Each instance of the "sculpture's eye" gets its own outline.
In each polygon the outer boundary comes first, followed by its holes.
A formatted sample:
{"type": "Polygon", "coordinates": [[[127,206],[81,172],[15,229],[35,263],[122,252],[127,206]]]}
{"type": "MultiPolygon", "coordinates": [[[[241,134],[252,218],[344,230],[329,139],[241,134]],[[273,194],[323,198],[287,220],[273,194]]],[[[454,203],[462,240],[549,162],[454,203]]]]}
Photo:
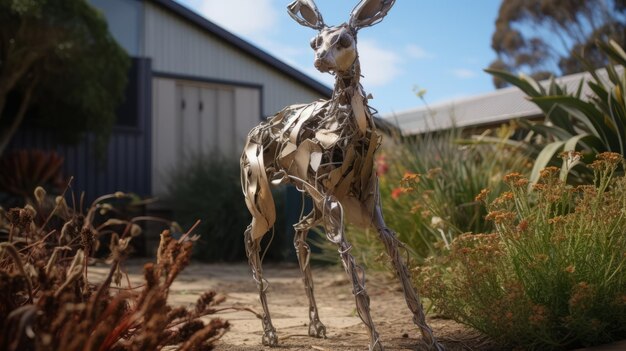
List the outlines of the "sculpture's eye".
{"type": "Polygon", "coordinates": [[[317,36],[313,38],[312,38],[310,42],[310,46],[314,49],[316,49],[321,45],[322,39],[321,37],[317,36]]]}
{"type": "Polygon", "coordinates": [[[352,40],[351,36],[347,33],[344,33],[340,36],[339,41],[339,45],[344,48],[350,47],[352,44],[352,40]]]}

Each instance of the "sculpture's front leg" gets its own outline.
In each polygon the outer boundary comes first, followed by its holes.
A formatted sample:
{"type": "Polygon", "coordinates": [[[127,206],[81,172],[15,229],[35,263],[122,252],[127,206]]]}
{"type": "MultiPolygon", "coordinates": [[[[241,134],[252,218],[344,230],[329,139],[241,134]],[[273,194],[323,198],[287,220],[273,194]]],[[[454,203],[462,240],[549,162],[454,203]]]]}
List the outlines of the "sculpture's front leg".
{"type": "Polygon", "coordinates": [[[350,253],[352,247],[345,238],[344,233],[344,216],[342,207],[338,200],[331,195],[324,200],[324,215],[327,238],[338,246],[338,250],[345,270],[353,284],[353,294],[355,298],[357,311],[359,316],[368,330],[370,342],[369,345],[369,351],[383,351],[384,349],[380,341],[379,335],[375,328],[370,313],[370,299],[365,288],[365,276],[362,267],[357,265],[354,258],[350,253]]]}
{"type": "Polygon", "coordinates": [[[259,291],[259,298],[264,312],[262,318],[263,333],[262,344],[271,347],[278,345],[278,339],[275,328],[272,324],[266,297],[266,289],[269,287],[267,281],[263,279],[263,274],[259,252],[260,252],[260,239],[258,240],[253,239],[251,233],[251,226],[248,227],[244,235],[246,252],[248,257],[249,264],[251,268],[254,280],[259,291]]]}

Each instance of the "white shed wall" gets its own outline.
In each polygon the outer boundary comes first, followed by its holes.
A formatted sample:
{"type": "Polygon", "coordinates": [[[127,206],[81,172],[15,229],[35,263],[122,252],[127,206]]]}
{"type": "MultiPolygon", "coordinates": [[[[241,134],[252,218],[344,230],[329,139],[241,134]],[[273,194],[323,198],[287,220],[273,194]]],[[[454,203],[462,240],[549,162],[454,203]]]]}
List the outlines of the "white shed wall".
{"type": "Polygon", "coordinates": [[[178,122],[175,117],[177,114],[176,98],[177,90],[175,81],[166,79],[153,79],[153,107],[152,130],[152,193],[160,195],[166,193],[167,185],[170,173],[177,162],[179,152],[177,148],[178,141],[177,128],[178,122]],[[167,98],[159,99],[159,97],[169,97],[173,98],[167,98]]]}
{"type": "Polygon", "coordinates": [[[227,43],[153,4],[146,2],[144,7],[145,39],[143,50],[143,56],[152,57],[153,70],[162,73],[176,74],[253,84],[258,84],[264,86],[263,96],[264,116],[272,115],[289,104],[310,102],[321,97],[319,93],[302,85],[302,83],[295,80],[242,52],[227,43]]]}

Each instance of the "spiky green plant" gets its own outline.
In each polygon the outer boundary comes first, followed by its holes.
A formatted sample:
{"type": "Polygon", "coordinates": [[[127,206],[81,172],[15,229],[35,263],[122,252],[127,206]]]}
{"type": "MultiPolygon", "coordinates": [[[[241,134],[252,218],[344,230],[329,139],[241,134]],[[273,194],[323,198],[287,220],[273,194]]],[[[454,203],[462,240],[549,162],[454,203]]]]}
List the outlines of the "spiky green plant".
{"type": "MultiPolygon", "coordinates": [[[[623,69],[626,64],[626,53],[615,41],[605,43],[599,42],[598,45],[603,53],[611,60],[604,70],[587,69],[591,79],[587,82],[581,81],[576,91],[572,92],[556,83],[553,78],[545,87],[524,74],[517,76],[507,72],[491,69],[485,71],[521,89],[543,112],[546,118],[545,122],[535,123],[521,121],[527,128],[544,137],[545,141],[536,152],[536,161],[530,177],[531,183],[537,182],[540,170],[549,165],[559,165],[558,154],[563,151],[581,151],[584,162],[591,162],[597,154],[608,151],[626,154],[626,75],[623,69]],[[592,93],[588,96],[582,96],[583,84],[588,85],[592,93]]],[[[579,166],[572,169],[578,182],[590,181],[592,174],[586,167],[579,166]]],[[[581,58],[582,64],[586,62],[581,58]]],[[[562,173],[561,178],[566,177],[562,173]]],[[[530,149],[534,148],[531,144],[530,149]]]]}

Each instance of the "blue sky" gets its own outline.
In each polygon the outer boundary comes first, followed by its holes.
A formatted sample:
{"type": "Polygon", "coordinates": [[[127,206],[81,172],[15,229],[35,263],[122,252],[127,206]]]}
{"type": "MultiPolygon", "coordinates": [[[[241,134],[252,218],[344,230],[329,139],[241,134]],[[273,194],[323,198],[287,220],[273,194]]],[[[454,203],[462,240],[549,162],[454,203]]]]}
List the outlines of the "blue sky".
{"type": "MultiPolygon", "coordinates": [[[[482,72],[496,56],[489,46],[501,0],[398,0],[384,21],[372,27],[362,29],[359,33],[359,50],[364,78],[362,82],[366,91],[373,93],[374,99],[371,103],[383,115],[424,105],[414,94],[414,87],[426,90],[425,100],[430,103],[467,97],[494,90],[490,76],[482,72]]],[[[300,26],[288,16],[285,9],[290,0],[176,0],[287,63],[330,86],[333,81],[331,75],[318,73],[312,66],[313,54],[308,41],[316,34],[313,29],[300,26]]],[[[346,22],[357,0],[315,0],[327,26],[346,22]]]]}

